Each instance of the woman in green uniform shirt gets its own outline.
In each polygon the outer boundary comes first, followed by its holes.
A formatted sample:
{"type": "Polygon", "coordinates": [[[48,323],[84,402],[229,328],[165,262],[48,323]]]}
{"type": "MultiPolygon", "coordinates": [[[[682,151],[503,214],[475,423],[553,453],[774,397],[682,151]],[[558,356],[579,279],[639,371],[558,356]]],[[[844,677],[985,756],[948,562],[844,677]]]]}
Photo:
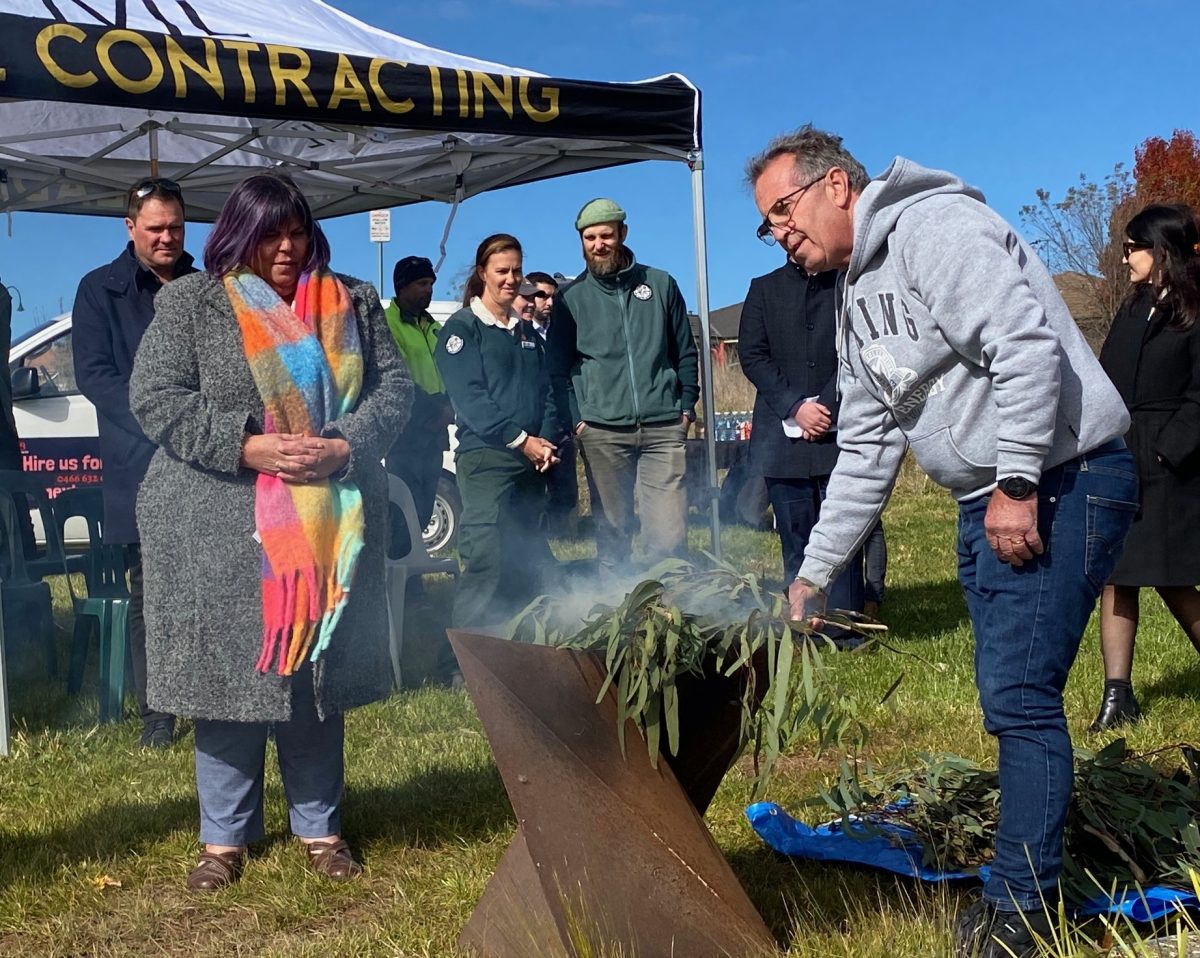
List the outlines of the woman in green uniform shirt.
{"type": "Polygon", "coordinates": [[[473,274],[467,284],[466,306],[449,319],[440,336],[434,357],[457,418],[456,476],[463,505],[458,545],[463,572],[459,579],[452,619],[456,627],[497,626],[543,590],[545,576],[555,562],[539,524],[545,485],[541,473],[557,465],[556,446],[546,439],[557,421],[551,405],[542,341],[512,308],[522,281],[522,249],[516,237],[495,233],[478,246],[473,274]]]}

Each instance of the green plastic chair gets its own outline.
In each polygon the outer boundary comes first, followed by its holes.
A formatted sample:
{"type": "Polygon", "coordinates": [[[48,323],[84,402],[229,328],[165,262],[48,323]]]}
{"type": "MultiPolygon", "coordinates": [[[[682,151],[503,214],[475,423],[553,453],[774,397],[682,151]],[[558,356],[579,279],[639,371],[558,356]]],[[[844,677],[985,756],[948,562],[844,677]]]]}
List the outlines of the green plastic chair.
{"type": "Polygon", "coordinates": [[[99,719],[101,723],[121,720],[122,716],[129,650],[128,633],[129,594],[123,546],[104,544],[102,536],[103,502],[99,488],[78,488],[65,491],[52,501],[55,523],[60,535],[70,517],[81,517],[88,523],[89,547],[83,569],[87,595],[77,595],[74,582],[67,578],[75,617],[67,685],[68,694],[76,695],[81,687],[92,633],[98,636],[99,684],[99,719]]]}
{"type": "MultiPolygon", "coordinates": [[[[7,757],[10,753],[10,712],[7,681],[5,645],[5,634],[3,624],[3,615],[0,613],[0,757],[7,757]]],[[[20,541],[20,535],[17,526],[17,518],[15,509],[10,501],[0,498],[0,525],[6,544],[20,541]]]]}
{"type": "Polygon", "coordinates": [[[0,593],[10,641],[16,638],[42,643],[46,657],[48,674],[57,675],[57,650],[50,589],[41,577],[51,574],[65,574],[61,545],[52,527],[47,534],[47,548],[39,555],[30,556],[27,550],[34,551],[29,511],[31,501],[41,511],[42,519],[53,527],[53,519],[44,488],[37,480],[18,472],[0,470],[0,502],[4,507],[0,528],[4,541],[0,548],[0,593]],[[38,564],[46,559],[49,564],[38,564]]]}

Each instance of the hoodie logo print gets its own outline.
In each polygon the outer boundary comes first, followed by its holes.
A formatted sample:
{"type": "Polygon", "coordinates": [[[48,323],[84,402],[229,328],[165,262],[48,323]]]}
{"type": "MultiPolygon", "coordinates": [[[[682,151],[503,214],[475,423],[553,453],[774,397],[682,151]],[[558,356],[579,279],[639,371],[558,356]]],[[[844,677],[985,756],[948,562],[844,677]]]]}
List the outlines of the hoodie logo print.
{"type": "Polygon", "coordinates": [[[912,369],[898,366],[895,359],[885,346],[874,344],[862,350],[862,360],[885,395],[889,404],[895,406],[917,378],[917,373],[912,369]]]}
{"type": "Polygon", "coordinates": [[[919,376],[913,369],[899,366],[887,348],[879,344],[874,344],[862,349],[861,356],[864,364],[884,394],[886,401],[897,416],[906,416],[921,409],[930,397],[937,395],[945,390],[944,376],[940,375],[926,380],[913,388],[919,376]]]}
{"type": "Polygon", "coordinates": [[[652,290],[647,284],[642,284],[633,290],[633,296],[641,301],[646,301],[652,298],[652,290]]]}

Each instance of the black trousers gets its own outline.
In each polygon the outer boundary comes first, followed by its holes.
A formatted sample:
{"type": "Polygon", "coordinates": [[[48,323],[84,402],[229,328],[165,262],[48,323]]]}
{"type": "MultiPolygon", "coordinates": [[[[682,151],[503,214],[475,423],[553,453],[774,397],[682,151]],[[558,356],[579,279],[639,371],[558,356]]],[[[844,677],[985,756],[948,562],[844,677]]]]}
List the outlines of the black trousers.
{"type": "Polygon", "coordinates": [[[126,563],[130,581],[130,599],[128,619],[130,652],[135,690],[141,717],[147,723],[161,719],[172,718],[168,713],[159,712],[149,707],[147,697],[147,677],[146,636],[143,612],[144,600],[143,569],[139,542],[125,546],[126,563]]]}
{"type": "MultiPolygon", "coordinates": [[[[794,580],[800,569],[812,529],[816,525],[825,495],[829,475],[822,475],[806,478],[766,478],[767,485],[781,542],[785,587],[794,580]]],[[[860,549],[838,577],[828,585],[827,608],[862,612],[864,599],[863,553],[860,549]]]]}
{"type": "Polygon", "coordinates": [[[413,496],[419,527],[424,529],[430,521],[442,468],[443,449],[439,442],[413,442],[402,437],[390,449],[384,459],[385,469],[405,482],[413,496]]]}

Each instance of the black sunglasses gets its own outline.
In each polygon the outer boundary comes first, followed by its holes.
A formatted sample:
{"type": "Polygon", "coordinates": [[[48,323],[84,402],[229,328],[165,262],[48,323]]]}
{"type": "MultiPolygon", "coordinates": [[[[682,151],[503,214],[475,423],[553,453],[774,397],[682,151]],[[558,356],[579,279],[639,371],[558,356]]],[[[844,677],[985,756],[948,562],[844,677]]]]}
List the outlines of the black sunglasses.
{"type": "Polygon", "coordinates": [[[1152,244],[1141,243],[1134,241],[1126,241],[1122,243],[1123,254],[1126,259],[1132,252],[1152,249],[1152,244]]]}
{"type": "Polygon", "coordinates": [[[550,294],[542,290],[538,290],[530,294],[529,293],[529,298],[536,299],[542,299],[549,298],[550,294]]]}
{"type": "Polygon", "coordinates": [[[143,199],[156,192],[166,192],[182,196],[182,190],[178,183],[168,178],[150,178],[141,181],[132,188],[131,195],[137,199],[143,199]]]}

